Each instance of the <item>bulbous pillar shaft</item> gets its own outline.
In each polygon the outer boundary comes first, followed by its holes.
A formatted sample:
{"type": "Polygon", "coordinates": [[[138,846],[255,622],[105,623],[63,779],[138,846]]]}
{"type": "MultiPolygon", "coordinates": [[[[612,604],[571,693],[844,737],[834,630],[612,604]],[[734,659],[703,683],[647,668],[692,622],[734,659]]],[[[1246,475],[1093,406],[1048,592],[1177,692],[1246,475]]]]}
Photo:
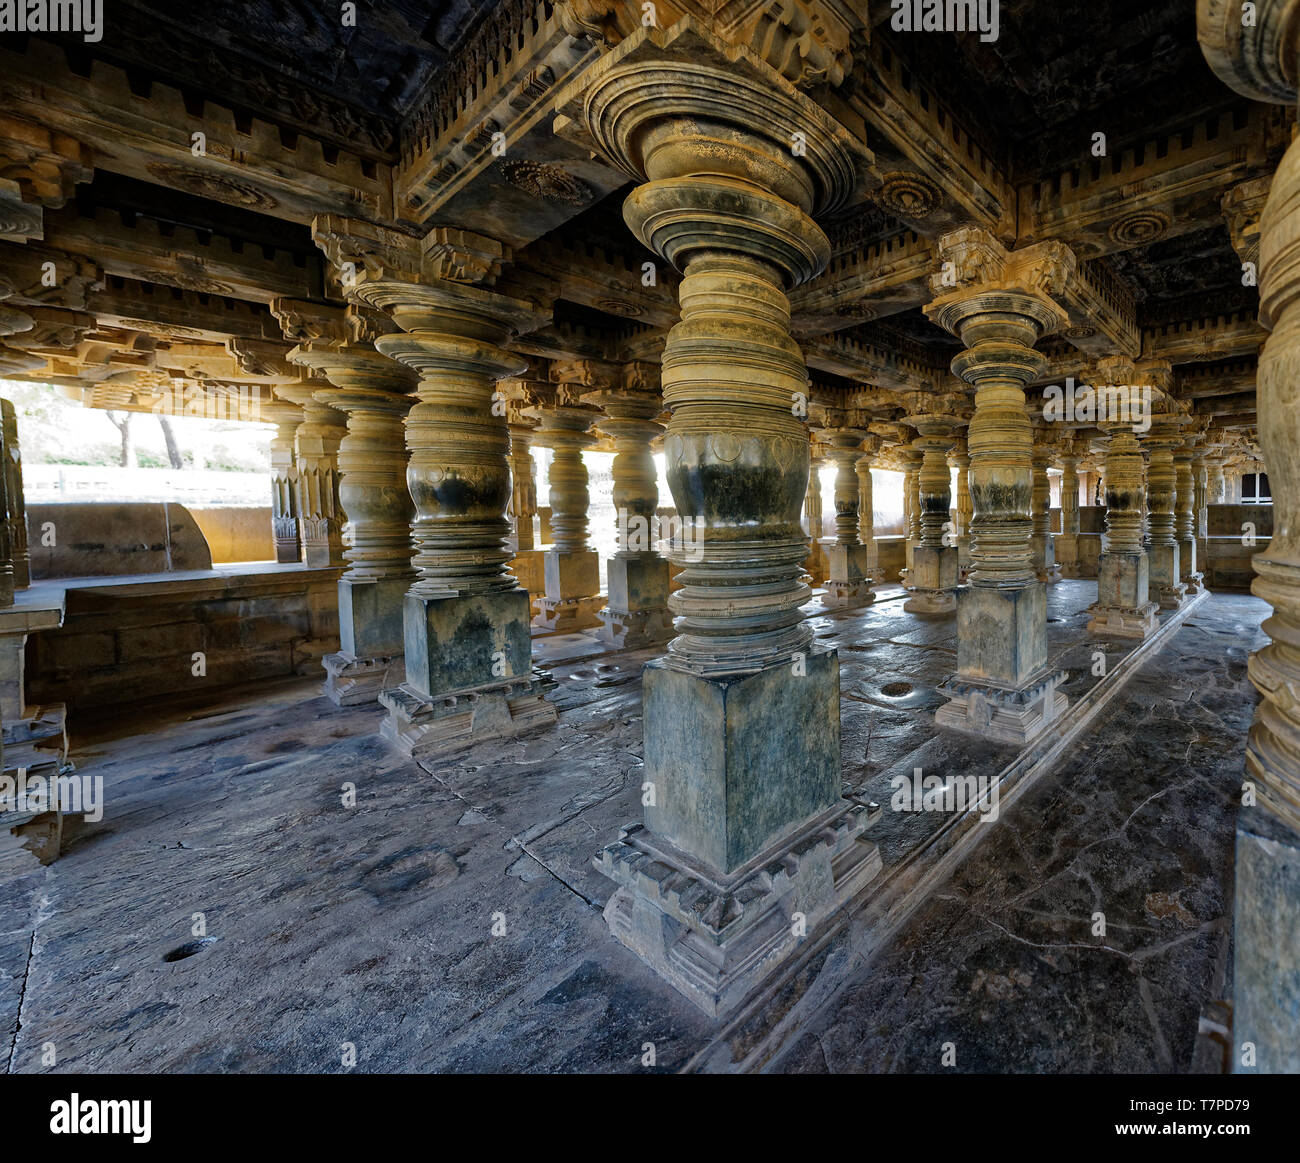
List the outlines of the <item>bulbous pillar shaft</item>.
{"type": "MultiPolygon", "coordinates": [[[[808,550],[799,521],[800,504],[808,490],[810,458],[807,432],[791,408],[807,384],[802,358],[789,333],[789,307],[776,269],[751,257],[705,252],[690,260],[680,288],[682,319],[670,332],[662,364],[664,398],[672,412],[665,439],[669,483],[679,514],[690,520],[699,537],[698,551],[686,552],[675,546],[669,555],[682,569],[679,588],[669,597],[681,634],[669,645],[669,666],[704,674],[744,673],[786,661],[809,646],[812,637],[799,610],[811,594],[800,575],[808,550]]],[[[819,497],[810,509],[810,537],[819,535],[819,497]]]]}

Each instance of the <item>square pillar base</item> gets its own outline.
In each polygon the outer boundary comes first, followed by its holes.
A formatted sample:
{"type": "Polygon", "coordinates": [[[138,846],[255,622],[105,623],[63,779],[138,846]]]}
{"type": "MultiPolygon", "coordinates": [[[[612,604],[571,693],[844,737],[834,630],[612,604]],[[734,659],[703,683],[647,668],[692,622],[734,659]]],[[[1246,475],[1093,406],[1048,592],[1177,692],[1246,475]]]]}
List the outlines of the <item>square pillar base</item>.
{"type": "Polygon", "coordinates": [[[599,614],[607,599],[597,595],[578,599],[557,600],[546,597],[539,598],[535,603],[538,611],[532,620],[532,626],[536,629],[555,634],[574,632],[600,626],[599,614]]]}
{"type": "Polygon", "coordinates": [[[615,556],[609,560],[607,605],[596,613],[601,625],[594,636],[619,648],[635,649],[664,643],[674,636],[673,618],[667,607],[669,588],[669,563],[655,553],[623,557],[615,556]]]}
{"type": "Polygon", "coordinates": [[[488,738],[509,737],[556,723],[557,709],[542,696],[552,683],[541,671],[530,676],[483,687],[453,691],[432,699],[406,684],[382,692],[378,701],[389,711],[380,729],[380,736],[417,761],[441,757],[488,738]]]}
{"type": "Polygon", "coordinates": [[[1180,582],[1180,552],[1178,544],[1168,545],[1154,545],[1147,553],[1149,565],[1149,588],[1154,591],[1153,596],[1161,609],[1177,609],[1181,604],[1187,588],[1180,582]]]}
{"type": "Polygon", "coordinates": [[[510,562],[509,567],[523,589],[532,595],[539,596],[545,592],[545,551],[536,549],[516,551],[510,562]]]}
{"type": "Polygon", "coordinates": [[[1300,1073],[1300,835],[1261,808],[1242,808],[1237,822],[1233,927],[1234,961],[1233,1047],[1231,1058],[1234,1073],[1300,1073]],[[1255,1046],[1255,1067],[1246,1067],[1242,1061],[1243,1045],[1248,1042],[1255,1046]]]}
{"type": "Polygon", "coordinates": [[[862,835],[880,810],[842,800],[731,877],[722,877],[637,825],[621,830],[619,841],[595,857],[594,867],[620,885],[603,910],[612,935],[711,1018],[722,1018],[755,992],[817,929],[879,876],[882,864],[877,847],[862,835]],[[796,935],[795,914],[803,914],[802,935],[796,935]]]}
{"type": "Polygon", "coordinates": [[[606,602],[599,595],[599,557],[595,550],[564,552],[552,549],[544,553],[544,596],[536,601],[538,612],[532,623],[536,629],[554,633],[573,632],[600,625],[597,614],[606,602]]]}
{"type": "Polygon", "coordinates": [[[1041,582],[1033,581],[1018,586],[992,587],[969,585],[958,592],[958,675],[962,680],[1003,690],[1018,691],[1039,678],[1047,666],[1046,588],[1041,582]]]}
{"type": "Polygon", "coordinates": [[[914,548],[912,566],[906,587],[912,596],[904,603],[904,609],[910,612],[925,615],[945,615],[955,612],[957,605],[956,590],[959,583],[959,549],[955,546],[934,547],[921,545],[914,548]]]}
{"type": "Polygon", "coordinates": [[[1069,700],[1055,689],[1068,678],[1066,671],[1046,671],[1023,687],[1011,689],[966,679],[955,674],[937,689],[949,696],[949,701],[935,712],[936,725],[974,734],[986,739],[1023,748],[1038,738],[1066,709],[1069,700]]]}
{"type": "Polygon", "coordinates": [[[645,780],[654,787],[654,803],[645,807],[645,824],[652,834],[727,876],[839,801],[842,789],[839,668],[837,652],[812,650],[789,663],[739,675],[709,676],[672,669],[664,658],[650,661],[643,670],[645,780]]]}
{"type": "Polygon", "coordinates": [[[856,545],[843,545],[836,543],[825,547],[827,567],[826,592],[822,599],[823,605],[829,608],[842,608],[869,605],[875,600],[875,595],[871,588],[872,582],[871,556],[873,547],[864,544],[856,545]]]}
{"type": "Polygon", "coordinates": [[[866,578],[853,582],[828,580],[821,601],[824,607],[834,609],[863,607],[873,603],[877,596],[873,588],[871,579],[866,578]]]}
{"type": "Polygon", "coordinates": [[[380,657],[402,654],[404,642],[405,600],[413,578],[407,575],[388,578],[341,578],[338,584],[340,639],[340,654],[356,658],[380,657]]]}
{"type": "Polygon", "coordinates": [[[340,652],[323,656],[322,664],[327,673],[324,691],[336,706],[353,706],[375,702],[382,691],[398,685],[405,676],[404,656],[400,653],[360,658],[340,652]]]}
{"type": "Polygon", "coordinates": [[[663,644],[672,639],[675,634],[672,615],[668,609],[630,612],[618,611],[607,606],[596,613],[601,625],[591,636],[620,649],[636,650],[663,644]]]}
{"type": "Polygon", "coordinates": [[[1152,635],[1158,627],[1158,603],[1150,602],[1143,607],[1129,608],[1106,606],[1095,604],[1088,608],[1091,618],[1087,627],[1089,633],[1104,637],[1144,640],[1152,635]]]}

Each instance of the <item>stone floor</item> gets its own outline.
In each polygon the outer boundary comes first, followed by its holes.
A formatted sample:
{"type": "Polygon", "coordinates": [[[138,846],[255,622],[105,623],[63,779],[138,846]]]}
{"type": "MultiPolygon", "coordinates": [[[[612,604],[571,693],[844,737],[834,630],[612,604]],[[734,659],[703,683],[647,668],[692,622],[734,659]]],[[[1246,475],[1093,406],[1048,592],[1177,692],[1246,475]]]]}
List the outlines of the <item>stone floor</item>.
{"type": "MultiPolygon", "coordinates": [[[[158,706],[147,719],[75,725],[74,756],[83,774],[103,775],[108,808],[100,824],[72,823],[65,857],[44,870],[12,859],[0,872],[0,1056],[14,1073],[53,1068],[71,1071],[339,1071],[349,1043],[362,1071],[638,1071],[652,1042],[656,1069],[939,1071],[944,1042],[954,1043],[957,1071],[1187,1070],[1201,1005],[1226,994],[1234,798],[1254,698],[1244,672],[1268,607],[1245,595],[1213,595],[1142,666],[1095,723],[980,838],[980,845],[948,882],[912,904],[883,948],[845,938],[798,972],[780,1003],[717,1028],[608,937],[600,911],[613,886],[590,867],[590,856],[639,816],[641,653],[607,653],[581,635],[538,640],[538,653],[557,678],[558,727],[517,741],[481,744],[430,773],[390,752],[377,738],[378,708],[336,709],[303,679],[211,696],[204,707],[158,706]],[[197,913],[209,938],[193,955],[166,960],[192,943],[197,913]],[[1107,937],[1091,937],[1092,913],[1106,913],[1107,937]]],[[[873,833],[889,871],[919,861],[945,823],[941,814],[890,812],[890,776],[902,772],[1003,771],[1016,753],[935,729],[929,713],[943,700],[933,687],[955,668],[955,622],[915,619],[895,595],[866,610],[813,618],[820,642],[841,649],[845,782],[885,807],[873,833]]],[[[1112,672],[1131,648],[1091,641],[1085,626],[1096,583],[1068,581],[1050,589],[1050,651],[1072,674],[1065,691],[1083,706],[1095,650],[1104,649],[1112,672]]]]}

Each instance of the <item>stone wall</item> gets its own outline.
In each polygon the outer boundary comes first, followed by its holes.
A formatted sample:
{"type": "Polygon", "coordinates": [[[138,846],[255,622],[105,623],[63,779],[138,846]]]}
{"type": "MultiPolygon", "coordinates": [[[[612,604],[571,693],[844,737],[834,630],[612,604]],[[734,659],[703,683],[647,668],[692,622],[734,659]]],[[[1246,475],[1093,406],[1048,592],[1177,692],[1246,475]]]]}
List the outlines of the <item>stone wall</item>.
{"type": "Polygon", "coordinates": [[[183,696],[220,687],[297,674],[322,674],[321,657],[340,648],[337,589],[340,568],[309,569],[292,567],[275,571],[225,574],[200,579],[164,580],[68,588],[64,627],[31,636],[27,649],[27,695],[29,703],[65,702],[73,712],[120,704],[127,691],[132,702],[183,696]],[[202,674],[196,674],[196,653],[202,653],[202,674]]]}

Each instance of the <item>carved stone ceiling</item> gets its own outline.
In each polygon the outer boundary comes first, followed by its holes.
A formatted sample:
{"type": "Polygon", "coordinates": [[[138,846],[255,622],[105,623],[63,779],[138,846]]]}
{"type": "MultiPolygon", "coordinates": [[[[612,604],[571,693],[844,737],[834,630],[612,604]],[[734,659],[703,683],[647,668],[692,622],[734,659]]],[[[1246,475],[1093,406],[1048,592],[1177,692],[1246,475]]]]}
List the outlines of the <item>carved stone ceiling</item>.
{"type": "Polygon", "coordinates": [[[890,5],[878,5],[882,21],[872,35],[884,37],[921,77],[934,85],[964,119],[964,124],[984,148],[1010,166],[1012,180],[1021,181],[1048,175],[1085,157],[1093,132],[1106,132],[1111,146],[1186,126],[1201,115],[1242,104],[1210,71],[1196,42],[1194,3],[1182,0],[1001,0],[998,40],[986,43],[974,35],[898,34],[889,30],[890,5]]]}
{"type": "Polygon", "coordinates": [[[193,88],[253,114],[329,137],[362,153],[368,141],[378,153],[391,153],[399,124],[428,82],[450,58],[481,12],[493,6],[493,0],[410,0],[358,1],[356,27],[343,27],[340,17],[341,3],[315,0],[225,0],[213,3],[177,3],[173,0],[117,0],[106,8],[103,41],[85,46],[66,37],[50,37],[74,53],[95,57],[180,88],[193,88]]]}

